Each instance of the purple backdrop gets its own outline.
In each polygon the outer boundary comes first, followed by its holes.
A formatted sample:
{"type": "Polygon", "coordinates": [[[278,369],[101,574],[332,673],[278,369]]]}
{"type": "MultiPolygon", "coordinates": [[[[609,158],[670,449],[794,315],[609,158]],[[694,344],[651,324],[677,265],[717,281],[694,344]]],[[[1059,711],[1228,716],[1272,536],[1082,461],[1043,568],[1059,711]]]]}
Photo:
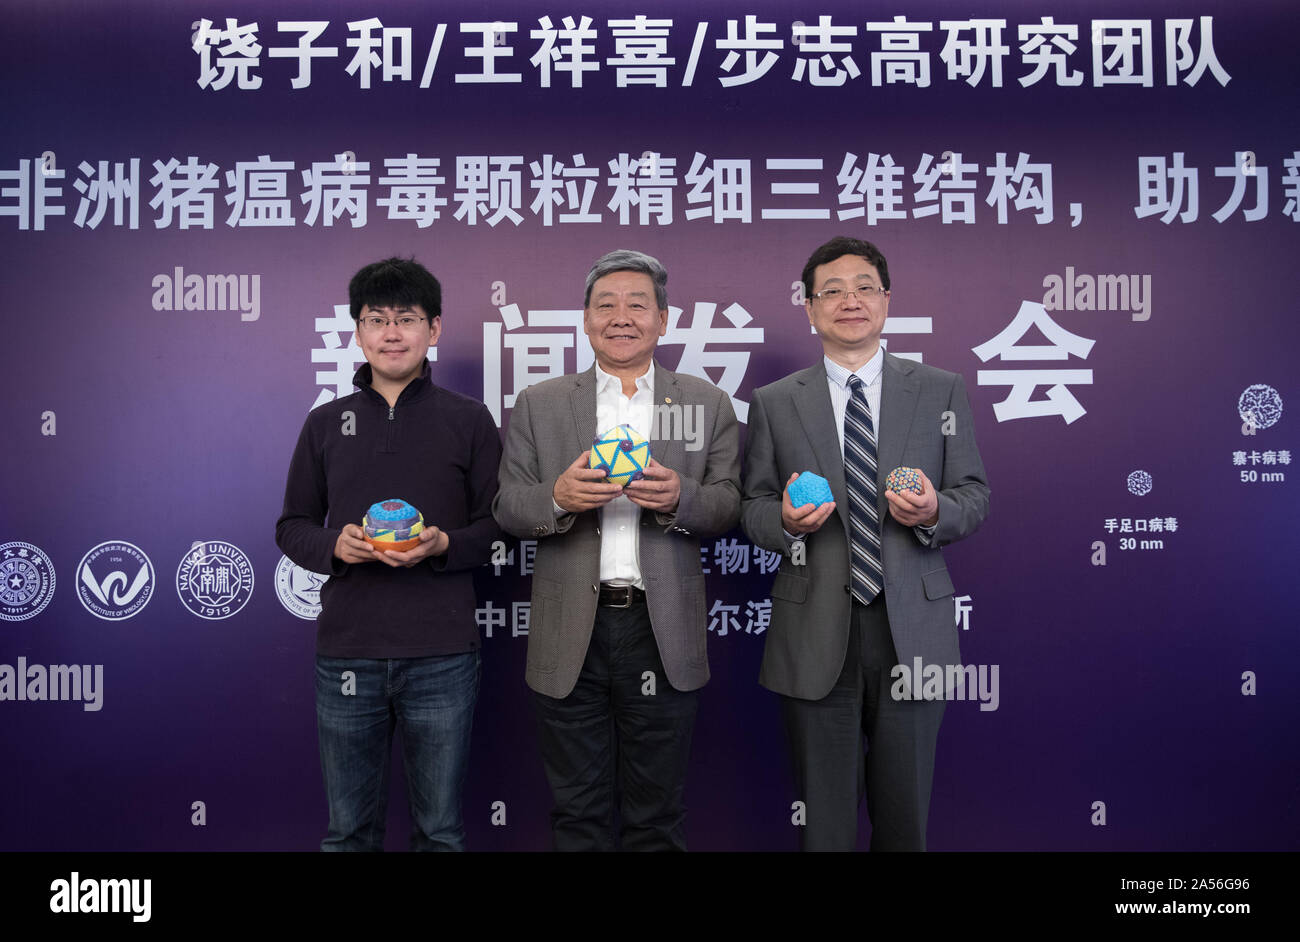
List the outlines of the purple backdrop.
{"type": "MultiPolygon", "coordinates": [[[[1167,2],[908,4],[901,33],[891,6],[656,3],[636,42],[636,4],[493,4],[489,28],[478,4],[53,2],[6,11],[0,217],[7,301],[0,559],[10,590],[0,620],[0,849],[312,849],[326,826],[312,705],[313,626],[280,601],[274,533],[290,451],[306,411],[351,377],[350,334],[328,326],[357,267],[390,254],[415,255],[443,281],[445,315],[434,380],[508,410],[519,383],[576,367],[586,340],[569,325],[591,260],[613,247],[638,247],[668,265],[670,304],[683,310],[660,352],[666,365],[708,374],[737,398],[820,357],[794,286],[809,251],[838,232],[866,236],[884,249],[893,277],[889,348],[965,375],[993,497],[986,526],[946,554],[963,605],[965,661],[999,669],[998,703],[951,702],[940,737],[929,835],[932,849],[1294,850],[1297,846],[1297,640],[1287,593],[1300,546],[1294,473],[1297,328],[1291,283],[1300,223],[1294,4],[1205,2],[1190,14],[1167,2]],[[253,592],[229,618],[200,618],[185,603],[176,575],[196,540],[232,543],[251,563],[253,592]],[[99,703],[15,700],[25,665],[103,665],[99,703]],[[386,162],[411,154],[441,161],[416,184],[445,202],[428,222],[386,162]],[[1049,298],[1044,280],[1068,272],[1104,279],[1101,310],[1049,298]],[[301,30],[283,24],[308,18],[322,23],[309,86],[293,88],[301,30]],[[166,309],[175,270],[205,276],[202,309],[166,309]],[[592,17],[581,88],[570,72],[566,16],[592,17]],[[256,309],[206,294],[209,274],[258,288],[256,309]],[[371,16],[390,29],[391,58],[374,27],[376,66],[350,69],[371,16]],[[119,548],[83,565],[94,547],[127,542],[149,558],[154,574],[124,603],[141,562],[119,548]],[[488,62],[519,82],[459,82],[488,62]],[[237,164],[270,157],[262,190],[237,164]],[[477,157],[489,159],[481,197],[469,198],[477,157]],[[748,51],[745,16],[773,25],[748,51]],[[534,55],[555,40],[548,87],[534,55]],[[96,616],[93,584],[118,618],[96,616]],[[1028,87],[1043,49],[1059,54],[1028,87]],[[627,188],[609,163],[628,154],[627,188]],[[1045,15],[1076,32],[1043,34],[1045,15]],[[742,48],[729,57],[728,21],[742,48]]],[[[703,691],[688,786],[690,844],[696,849],[794,849],[793,790],[775,698],[757,685],[769,564],[738,532],[708,545],[712,681],[703,691]]],[[[481,570],[485,661],[464,810],[471,849],[544,849],[549,803],[523,680],[526,555],[514,546],[506,564],[481,570]]],[[[387,846],[406,846],[405,795],[396,776],[387,846]]]]}

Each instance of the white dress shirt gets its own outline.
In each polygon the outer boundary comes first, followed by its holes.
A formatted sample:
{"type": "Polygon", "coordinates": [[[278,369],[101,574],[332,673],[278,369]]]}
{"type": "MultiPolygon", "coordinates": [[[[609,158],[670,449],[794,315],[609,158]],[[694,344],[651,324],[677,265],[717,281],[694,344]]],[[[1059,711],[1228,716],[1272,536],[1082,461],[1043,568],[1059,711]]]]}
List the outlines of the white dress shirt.
{"type": "MultiPolygon", "coordinates": [[[[634,586],[644,589],[639,563],[638,531],[642,508],[622,494],[600,508],[601,557],[600,566],[600,582],[634,586]]],[[[630,399],[622,393],[622,380],[595,365],[596,399],[597,410],[596,433],[600,434],[625,423],[648,439],[651,431],[654,398],[653,361],[646,372],[636,379],[636,391],[630,399]]],[[[568,512],[553,502],[557,517],[568,512]]]]}
{"type": "Polygon", "coordinates": [[[827,356],[824,360],[831,402],[835,418],[835,425],[840,444],[842,457],[844,446],[844,419],[850,395],[848,380],[851,375],[856,375],[863,382],[868,403],[876,441],[879,441],[881,432],[880,415],[881,386],[884,350],[880,346],[869,361],[853,373],[827,356]]]}

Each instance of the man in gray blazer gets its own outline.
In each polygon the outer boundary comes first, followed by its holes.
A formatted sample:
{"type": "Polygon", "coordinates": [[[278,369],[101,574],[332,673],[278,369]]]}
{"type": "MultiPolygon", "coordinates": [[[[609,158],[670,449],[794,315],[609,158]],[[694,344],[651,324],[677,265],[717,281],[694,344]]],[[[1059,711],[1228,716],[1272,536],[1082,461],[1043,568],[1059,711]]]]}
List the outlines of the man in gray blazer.
{"type": "Polygon", "coordinates": [[[514,536],[538,539],[532,583],[526,681],[535,693],[542,757],[555,802],[552,819],[556,850],[684,850],[684,782],[699,689],[708,681],[706,603],[699,544],[735,526],[740,510],[738,424],[728,395],[707,381],[664,369],[652,356],[667,328],[666,271],[655,258],[623,249],[599,258],[585,279],[584,328],[596,356],[593,369],[530,386],[518,395],[509,423],[493,512],[499,524],[514,536]],[[650,441],[651,460],[642,478],[621,486],[587,465],[595,436],[626,423],[650,441]],[[620,794],[621,843],[613,831],[616,789],[620,794]]]}
{"type": "Polygon", "coordinates": [[[803,271],[806,314],[823,343],[823,361],[754,391],[749,414],[742,525],[753,543],[784,555],[771,589],[772,609],[759,682],[779,694],[792,749],[798,795],[807,812],[801,840],[805,850],[852,850],[856,844],[857,810],[865,791],[872,828],[871,850],[924,850],[936,740],[946,701],[909,678],[917,658],[926,666],[960,665],[951,580],[939,547],[974,533],[988,513],[989,492],[961,376],[887,354],[878,343],[889,305],[890,280],[886,259],[872,243],[840,236],[815,250],[803,271]],[[828,479],[833,501],[792,506],[788,486],[805,470],[828,479]],[[887,475],[898,466],[919,469],[919,492],[886,490],[887,475]]]}

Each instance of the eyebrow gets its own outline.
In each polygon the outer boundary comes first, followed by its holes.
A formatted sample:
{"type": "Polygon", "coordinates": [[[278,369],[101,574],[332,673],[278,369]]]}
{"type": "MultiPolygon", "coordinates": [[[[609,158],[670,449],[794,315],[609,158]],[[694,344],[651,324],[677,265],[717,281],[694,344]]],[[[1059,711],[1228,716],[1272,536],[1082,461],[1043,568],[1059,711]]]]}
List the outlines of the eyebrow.
{"type": "Polygon", "coordinates": [[[822,283],[823,288],[836,284],[842,284],[851,281],[859,285],[866,284],[874,285],[876,283],[874,278],[870,274],[864,274],[846,279],[837,277],[833,277],[822,283]]]}
{"type": "MultiPolygon", "coordinates": [[[[618,293],[613,291],[606,290],[596,294],[593,300],[601,300],[618,297],[618,293]]],[[[647,299],[650,297],[650,293],[645,291],[638,291],[629,292],[626,296],[630,298],[647,299]]]]}

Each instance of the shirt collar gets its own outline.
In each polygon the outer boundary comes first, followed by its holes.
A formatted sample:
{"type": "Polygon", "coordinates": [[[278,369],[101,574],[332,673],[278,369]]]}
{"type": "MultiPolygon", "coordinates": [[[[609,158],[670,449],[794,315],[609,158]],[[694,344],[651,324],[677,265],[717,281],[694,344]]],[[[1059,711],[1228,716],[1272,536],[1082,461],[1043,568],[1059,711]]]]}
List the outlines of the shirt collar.
{"type": "Polygon", "coordinates": [[[829,380],[839,386],[846,387],[850,376],[857,375],[865,385],[870,386],[879,380],[883,366],[884,346],[878,346],[876,353],[860,368],[856,372],[852,373],[845,367],[835,362],[828,356],[824,356],[825,369],[829,380]]]}
{"type": "MultiPolygon", "coordinates": [[[[594,364],[596,385],[598,393],[605,391],[609,383],[615,384],[615,390],[621,393],[622,383],[618,377],[608,373],[601,368],[598,362],[594,364]]],[[[653,359],[644,374],[636,378],[636,385],[638,393],[644,391],[653,395],[653,373],[655,365],[653,359]]]]}

